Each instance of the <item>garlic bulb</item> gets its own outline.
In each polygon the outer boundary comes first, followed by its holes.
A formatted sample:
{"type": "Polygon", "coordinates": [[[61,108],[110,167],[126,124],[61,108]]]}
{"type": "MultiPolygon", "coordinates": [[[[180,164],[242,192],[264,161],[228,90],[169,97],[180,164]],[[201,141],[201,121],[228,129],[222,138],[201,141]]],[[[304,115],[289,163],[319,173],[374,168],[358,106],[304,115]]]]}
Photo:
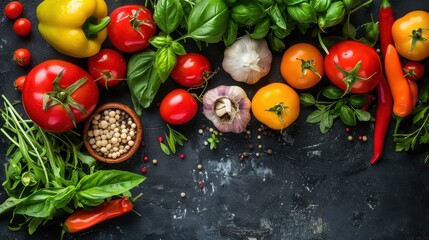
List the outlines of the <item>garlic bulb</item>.
{"type": "Polygon", "coordinates": [[[224,54],[224,58],[222,64],[224,70],[231,75],[233,79],[239,82],[244,82],[250,84],[254,84],[269,73],[272,61],[272,54],[267,43],[263,38],[259,40],[250,38],[247,34],[237,40],[230,46],[225,49],[224,54]]]}
{"type": "Polygon", "coordinates": [[[251,118],[250,112],[251,102],[242,88],[237,86],[228,86],[222,85],[206,92],[203,97],[203,113],[215,126],[220,132],[230,132],[239,133],[244,131],[251,118]]]}

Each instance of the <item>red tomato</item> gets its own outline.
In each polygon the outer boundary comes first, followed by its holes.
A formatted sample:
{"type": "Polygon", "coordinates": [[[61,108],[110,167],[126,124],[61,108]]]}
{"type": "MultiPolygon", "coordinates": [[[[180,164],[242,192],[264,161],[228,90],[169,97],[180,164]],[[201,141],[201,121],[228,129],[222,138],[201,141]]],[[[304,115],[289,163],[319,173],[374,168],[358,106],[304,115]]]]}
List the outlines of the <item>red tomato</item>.
{"type": "Polygon", "coordinates": [[[54,132],[65,132],[70,130],[78,123],[83,121],[90,115],[97,105],[99,94],[98,87],[93,78],[90,74],[80,67],[74,64],[61,60],[54,59],[43,62],[33,68],[28,74],[26,78],[23,90],[22,97],[24,107],[27,114],[36,124],[47,131],[54,132]],[[45,103],[45,96],[50,96],[45,103]]]}
{"type": "Polygon", "coordinates": [[[25,83],[26,75],[22,75],[15,79],[14,84],[15,88],[19,91],[21,92],[23,91],[24,83],[25,83]]]}
{"type": "Polygon", "coordinates": [[[198,110],[198,104],[195,98],[187,91],[183,89],[175,89],[166,95],[161,102],[160,107],[160,114],[163,119],[168,123],[177,125],[186,123],[193,119],[196,114],[198,110]]]}
{"type": "Polygon", "coordinates": [[[349,40],[351,41],[342,41],[332,46],[329,50],[329,54],[325,56],[324,65],[324,69],[329,80],[335,85],[346,92],[359,93],[366,93],[374,89],[378,83],[382,73],[382,67],[380,59],[376,51],[370,46],[357,41],[349,40]]]}
{"type": "Polygon", "coordinates": [[[31,59],[31,53],[28,49],[24,48],[17,48],[19,49],[15,50],[13,57],[13,60],[17,65],[21,66],[25,66],[30,63],[31,59]]]}
{"type": "Polygon", "coordinates": [[[23,6],[20,2],[16,1],[11,1],[5,6],[4,11],[5,15],[10,19],[15,19],[21,15],[23,11],[23,6]]]}
{"type": "Polygon", "coordinates": [[[407,79],[415,81],[423,77],[425,72],[425,70],[424,66],[421,62],[415,61],[410,61],[405,64],[403,69],[404,75],[407,79]]]}
{"type": "Polygon", "coordinates": [[[88,58],[88,68],[89,72],[94,78],[96,82],[100,85],[107,87],[115,86],[125,79],[126,74],[127,66],[126,62],[122,54],[115,50],[111,49],[101,49],[97,54],[88,58]]]}
{"type": "Polygon", "coordinates": [[[207,80],[211,73],[211,65],[208,59],[204,56],[198,53],[188,53],[186,54],[177,56],[177,63],[175,67],[171,72],[171,76],[175,81],[183,86],[188,87],[195,87],[200,85],[207,80]]]}
{"type": "Polygon", "coordinates": [[[123,52],[136,52],[144,49],[149,46],[149,39],[156,35],[156,25],[153,19],[152,13],[145,7],[141,5],[125,5],[115,9],[110,15],[111,21],[107,28],[108,30],[108,35],[111,42],[114,47],[123,52]]]}
{"type": "Polygon", "coordinates": [[[23,36],[27,35],[31,32],[32,28],[32,25],[30,21],[26,18],[17,18],[19,19],[15,20],[13,27],[14,32],[18,35],[23,36]]]}

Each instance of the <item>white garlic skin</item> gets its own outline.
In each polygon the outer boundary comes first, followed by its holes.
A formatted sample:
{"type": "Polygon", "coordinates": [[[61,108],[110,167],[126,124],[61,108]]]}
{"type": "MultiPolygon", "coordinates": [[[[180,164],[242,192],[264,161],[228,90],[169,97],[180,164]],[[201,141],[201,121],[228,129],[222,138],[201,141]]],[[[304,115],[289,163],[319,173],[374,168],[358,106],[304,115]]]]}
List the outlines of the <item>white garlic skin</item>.
{"type": "Polygon", "coordinates": [[[225,49],[224,54],[224,58],[222,64],[224,70],[231,75],[233,79],[239,82],[244,82],[248,84],[253,84],[259,81],[259,80],[270,72],[272,60],[272,54],[265,39],[253,39],[246,35],[240,38],[239,38],[230,46],[225,49]]]}
{"type": "Polygon", "coordinates": [[[203,97],[203,113],[215,126],[220,132],[227,132],[240,133],[244,131],[251,118],[250,110],[251,106],[251,102],[244,90],[240,87],[236,86],[228,86],[222,85],[217,87],[206,92],[203,97]],[[215,103],[222,98],[226,98],[230,100],[232,104],[236,107],[238,111],[233,111],[229,120],[222,119],[217,116],[215,109],[215,103]]]}

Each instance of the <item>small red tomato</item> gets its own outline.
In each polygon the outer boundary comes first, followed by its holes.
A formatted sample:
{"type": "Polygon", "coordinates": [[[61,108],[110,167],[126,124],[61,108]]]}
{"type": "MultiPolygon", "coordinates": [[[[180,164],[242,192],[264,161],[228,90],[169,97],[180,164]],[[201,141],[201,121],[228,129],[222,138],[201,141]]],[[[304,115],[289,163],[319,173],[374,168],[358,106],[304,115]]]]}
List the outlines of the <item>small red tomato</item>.
{"type": "Polygon", "coordinates": [[[19,76],[14,82],[14,85],[17,90],[21,92],[22,92],[24,85],[26,77],[26,75],[21,75],[23,76],[19,76]]]}
{"type": "Polygon", "coordinates": [[[14,31],[17,35],[24,36],[28,35],[31,31],[32,29],[32,25],[30,21],[26,18],[19,18],[14,22],[13,29],[14,31]]]}
{"type": "Polygon", "coordinates": [[[15,19],[21,15],[23,11],[23,6],[20,2],[16,1],[11,1],[5,6],[4,11],[5,15],[10,19],[15,19]]]}
{"type": "Polygon", "coordinates": [[[111,22],[109,24],[107,28],[110,41],[114,47],[123,52],[136,52],[144,49],[149,46],[149,39],[156,35],[156,25],[151,11],[142,5],[130,4],[132,5],[124,5],[119,7],[112,11],[110,15],[111,22]]]}
{"type": "Polygon", "coordinates": [[[29,64],[31,60],[31,53],[28,49],[24,48],[17,48],[19,49],[15,50],[13,57],[13,61],[18,65],[21,66],[25,66],[29,64]]]}
{"type": "Polygon", "coordinates": [[[407,79],[415,81],[423,77],[425,72],[425,70],[424,66],[421,62],[415,61],[410,61],[406,63],[403,68],[404,75],[407,79]]]}
{"type": "Polygon", "coordinates": [[[118,84],[125,79],[126,75],[127,67],[126,61],[122,55],[122,54],[115,50],[111,49],[101,49],[97,54],[88,58],[88,70],[98,84],[107,88],[118,84]]]}
{"type": "Polygon", "coordinates": [[[175,81],[183,86],[188,87],[195,87],[201,85],[208,78],[211,73],[211,65],[208,59],[204,56],[198,53],[188,53],[186,54],[177,56],[177,63],[175,67],[171,72],[171,76],[175,81]]]}
{"type": "Polygon", "coordinates": [[[187,91],[183,89],[175,89],[166,95],[162,101],[160,105],[160,115],[167,123],[172,124],[178,125],[186,123],[193,119],[196,114],[198,110],[198,104],[195,98],[187,91]]]}

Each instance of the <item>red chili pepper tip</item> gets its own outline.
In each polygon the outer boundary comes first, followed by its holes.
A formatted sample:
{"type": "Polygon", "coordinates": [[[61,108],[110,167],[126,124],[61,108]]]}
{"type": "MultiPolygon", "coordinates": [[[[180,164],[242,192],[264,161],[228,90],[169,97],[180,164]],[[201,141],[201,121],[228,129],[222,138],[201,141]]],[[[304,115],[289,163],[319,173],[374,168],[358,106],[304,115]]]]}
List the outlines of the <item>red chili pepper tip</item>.
{"type": "Polygon", "coordinates": [[[144,156],[143,160],[146,162],[150,161],[148,160],[150,159],[146,156],[144,156]]]}
{"type": "Polygon", "coordinates": [[[163,137],[161,136],[158,137],[158,142],[163,142],[163,137]]]}
{"type": "Polygon", "coordinates": [[[143,167],[142,166],[141,171],[143,174],[147,173],[147,168],[146,167],[143,167]]]}
{"type": "Polygon", "coordinates": [[[180,154],[179,158],[180,156],[180,159],[184,159],[185,157],[185,155],[184,154],[180,154]]]}

